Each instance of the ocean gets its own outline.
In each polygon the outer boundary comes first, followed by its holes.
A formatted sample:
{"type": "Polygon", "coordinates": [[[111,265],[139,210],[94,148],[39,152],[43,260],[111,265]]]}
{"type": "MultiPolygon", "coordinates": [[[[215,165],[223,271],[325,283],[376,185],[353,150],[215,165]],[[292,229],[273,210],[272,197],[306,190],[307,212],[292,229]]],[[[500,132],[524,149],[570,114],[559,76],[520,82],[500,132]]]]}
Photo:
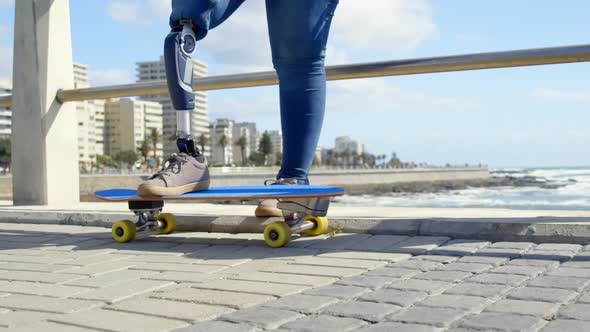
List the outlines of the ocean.
{"type": "Polygon", "coordinates": [[[528,168],[520,169],[512,168],[490,170],[494,176],[512,176],[517,177],[532,176],[548,183],[546,188],[536,186],[524,187],[481,187],[430,193],[391,193],[375,195],[344,196],[336,199],[334,204],[348,206],[414,207],[435,208],[499,208],[529,210],[571,210],[590,211],[590,167],[578,167],[574,168],[528,168]]]}

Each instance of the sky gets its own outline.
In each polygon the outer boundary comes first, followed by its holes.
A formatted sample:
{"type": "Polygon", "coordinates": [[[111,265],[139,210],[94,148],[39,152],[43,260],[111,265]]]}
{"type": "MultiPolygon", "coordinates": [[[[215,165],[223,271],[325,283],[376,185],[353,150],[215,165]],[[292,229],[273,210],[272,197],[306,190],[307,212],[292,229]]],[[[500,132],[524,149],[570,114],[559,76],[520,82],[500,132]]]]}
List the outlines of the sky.
{"type": "MultiPolygon", "coordinates": [[[[393,150],[402,160],[438,164],[482,163],[494,167],[571,166],[590,165],[590,81],[590,63],[569,64],[402,76],[328,82],[327,106],[320,146],[331,148],[337,136],[351,136],[364,144],[369,153],[390,155],[393,150]]],[[[328,65],[570,45],[590,43],[590,2],[582,0],[559,2],[548,0],[431,0],[341,0],[333,20],[326,61],[328,65]]],[[[94,86],[135,82],[135,62],[157,60],[162,52],[163,39],[168,32],[167,20],[170,10],[170,0],[70,0],[70,10],[74,61],[89,65],[91,82],[94,86]]],[[[210,32],[206,39],[199,43],[196,57],[208,63],[209,75],[272,70],[263,0],[248,0],[225,23],[210,32]]],[[[277,86],[208,92],[210,120],[226,117],[239,121],[255,121],[262,130],[280,129],[277,86]]],[[[0,0],[0,84],[10,84],[12,61],[12,41],[14,18],[14,0],[0,0]]]]}

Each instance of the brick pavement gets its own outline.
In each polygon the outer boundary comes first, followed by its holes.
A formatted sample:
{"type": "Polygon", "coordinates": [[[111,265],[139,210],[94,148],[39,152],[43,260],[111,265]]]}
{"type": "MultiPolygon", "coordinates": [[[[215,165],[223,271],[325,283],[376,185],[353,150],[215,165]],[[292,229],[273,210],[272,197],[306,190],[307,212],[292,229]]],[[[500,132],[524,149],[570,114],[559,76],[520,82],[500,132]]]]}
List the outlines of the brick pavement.
{"type": "Polygon", "coordinates": [[[141,234],[135,242],[124,244],[113,243],[108,229],[102,228],[59,225],[0,224],[0,329],[15,331],[363,331],[590,331],[590,246],[546,243],[542,244],[449,239],[442,237],[418,237],[352,234],[294,240],[290,247],[279,249],[267,249],[259,234],[180,233],[164,236],[141,234]]]}

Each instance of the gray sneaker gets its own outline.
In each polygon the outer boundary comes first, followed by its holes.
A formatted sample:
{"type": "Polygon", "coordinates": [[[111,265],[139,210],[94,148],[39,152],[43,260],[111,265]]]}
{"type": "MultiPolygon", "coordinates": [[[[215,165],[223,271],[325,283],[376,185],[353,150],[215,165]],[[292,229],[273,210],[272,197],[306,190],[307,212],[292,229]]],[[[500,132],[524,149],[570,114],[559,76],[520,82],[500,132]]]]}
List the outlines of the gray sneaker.
{"type": "MultiPolygon", "coordinates": [[[[283,217],[283,214],[281,210],[277,208],[277,199],[267,199],[265,200],[261,200],[255,210],[255,217],[283,217]]],[[[288,184],[297,185],[298,183],[296,179],[284,179],[280,178],[282,179],[265,181],[265,185],[271,184],[269,185],[279,184],[283,185],[288,184]]]]}
{"type": "Polygon", "coordinates": [[[190,192],[205,190],[209,188],[210,182],[210,178],[206,158],[202,155],[195,157],[182,153],[171,155],[164,165],[162,169],[138,186],[138,194],[143,197],[171,195],[179,195],[190,192]]]}

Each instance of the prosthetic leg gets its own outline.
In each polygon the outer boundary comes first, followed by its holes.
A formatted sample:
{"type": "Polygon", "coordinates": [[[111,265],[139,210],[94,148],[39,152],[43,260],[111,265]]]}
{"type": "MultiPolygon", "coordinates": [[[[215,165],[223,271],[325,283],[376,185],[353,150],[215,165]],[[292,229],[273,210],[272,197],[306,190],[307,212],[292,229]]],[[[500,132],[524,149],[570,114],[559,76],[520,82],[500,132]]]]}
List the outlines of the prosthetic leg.
{"type": "Polygon", "coordinates": [[[190,21],[181,21],[182,29],[174,29],[167,35],[164,45],[164,57],[168,88],[172,103],[176,111],[176,118],[177,128],[176,135],[177,141],[176,141],[179,151],[194,156],[200,155],[200,152],[196,146],[190,134],[191,123],[190,118],[190,112],[195,108],[195,94],[193,91],[193,65],[191,56],[194,54],[196,47],[196,38],[190,21]]]}

